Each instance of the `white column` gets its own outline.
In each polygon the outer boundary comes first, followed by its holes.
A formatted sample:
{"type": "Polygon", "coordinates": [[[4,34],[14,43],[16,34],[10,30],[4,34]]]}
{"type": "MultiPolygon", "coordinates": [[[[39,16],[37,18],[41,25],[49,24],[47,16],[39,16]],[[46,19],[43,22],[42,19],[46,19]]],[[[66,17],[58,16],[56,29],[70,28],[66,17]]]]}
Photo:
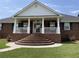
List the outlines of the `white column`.
{"type": "Polygon", "coordinates": [[[28,24],[27,33],[30,34],[30,18],[28,18],[28,24]]]}
{"type": "Polygon", "coordinates": [[[57,18],[57,34],[60,34],[60,20],[61,19],[57,18]]]}
{"type": "Polygon", "coordinates": [[[42,34],[44,34],[44,18],[42,18],[42,34]]]}
{"type": "Polygon", "coordinates": [[[13,33],[16,33],[17,26],[16,28],[17,24],[17,21],[15,17],[14,19],[14,24],[13,33]]]}

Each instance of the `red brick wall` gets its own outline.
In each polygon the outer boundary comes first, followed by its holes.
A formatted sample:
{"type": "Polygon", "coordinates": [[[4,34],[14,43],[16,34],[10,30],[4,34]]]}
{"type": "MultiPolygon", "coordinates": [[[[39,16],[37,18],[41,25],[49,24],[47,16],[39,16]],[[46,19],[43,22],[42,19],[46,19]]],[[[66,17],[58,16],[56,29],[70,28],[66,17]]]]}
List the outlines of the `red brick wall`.
{"type": "Polygon", "coordinates": [[[21,33],[23,34],[17,33],[15,34],[9,34],[7,38],[8,39],[10,39],[12,41],[16,41],[21,39],[31,34],[21,33]]]}
{"type": "MultiPolygon", "coordinates": [[[[58,42],[58,43],[61,42],[61,35],[58,34],[40,34],[43,35],[46,38],[52,41],[52,42],[58,42]]],[[[9,39],[11,39],[11,41],[16,41],[24,38],[30,35],[30,34],[26,34],[24,33],[24,34],[10,34],[10,36],[8,37],[9,39]],[[9,37],[10,37],[10,38],[9,37]]]]}
{"type": "Polygon", "coordinates": [[[59,34],[44,34],[45,37],[49,39],[53,42],[60,43],[61,41],[61,35],[59,34]]]}
{"type": "Polygon", "coordinates": [[[63,41],[63,37],[64,39],[67,35],[68,36],[70,40],[79,40],[79,23],[75,22],[77,23],[72,23],[71,26],[71,30],[64,30],[64,23],[61,23],[61,35],[63,41]]]}
{"type": "MultiPolygon", "coordinates": [[[[0,32],[0,38],[8,38],[12,40],[10,41],[16,41],[21,39],[29,35],[30,34],[23,34],[25,33],[21,34],[13,34],[13,27],[12,29],[13,25],[12,23],[3,23],[2,30],[0,32]]],[[[51,40],[55,42],[61,42],[61,35],[53,34],[44,34],[44,36],[51,40]]]]}
{"type": "Polygon", "coordinates": [[[13,23],[3,23],[2,26],[2,28],[0,32],[0,38],[6,38],[8,35],[9,34],[13,32],[12,26],[13,28],[13,23]]]}
{"type": "MultiPolygon", "coordinates": [[[[63,24],[64,25],[63,23],[59,24],[61,25],[61,35],[53,34],[45,34],[45,36],[49,38],[53,41],[60,42],[62,37],[63,38],[64,38],[67,34],[72,41],[71,37],[72,38],[76,38],[73,40],[79,40],[79,23],[72,23],[72,27],[71,30],[67,31],[62,28],[64,28],[63,24]]],[[[15,41],[21,39],[19,38],[24,38],[24,37],[29,35],[25,34],[13,34],[12,26],[14,26],[10,23],[3,23],[3,26],[1,31],[0,32],[0,38],[5,38],[9,35],[13,36],[12,37],[12,41],[15,41]]],[[[63,40],[64,39],[62,39],[62,40],[63,40]]]]}

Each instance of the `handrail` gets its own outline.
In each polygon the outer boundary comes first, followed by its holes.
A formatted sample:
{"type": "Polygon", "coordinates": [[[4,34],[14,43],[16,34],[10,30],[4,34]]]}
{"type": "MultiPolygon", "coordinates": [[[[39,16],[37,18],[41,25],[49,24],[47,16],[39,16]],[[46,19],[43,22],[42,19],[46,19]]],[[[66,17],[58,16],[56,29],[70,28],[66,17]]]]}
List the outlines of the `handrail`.
{"type": "Polygon", "coordinates": [[[45,27],[44,30],[45,28],[45,33],[56,33],[56,28],[58,27],[45,27]]]}
{"type": "Polygon", "coordinates": [[[23,33],[27,32],[27,27],[17,27],[17,32],[21,33],[25,32],[23,33]]]}

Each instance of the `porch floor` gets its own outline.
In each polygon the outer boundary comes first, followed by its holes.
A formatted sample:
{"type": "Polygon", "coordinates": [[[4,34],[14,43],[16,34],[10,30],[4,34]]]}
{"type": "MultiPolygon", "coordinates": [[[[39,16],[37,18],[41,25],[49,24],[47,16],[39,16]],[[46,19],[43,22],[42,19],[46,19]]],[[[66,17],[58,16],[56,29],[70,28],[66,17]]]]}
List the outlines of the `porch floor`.
{"type": "Polygon", "coordinates": [[[34,46],[47,45],[51,45],[55,43],[53,42],[49,39],[48,39],[42,34],[32,34],[22,39],[15,42],[16,44],[23,45],[29,45],[33,46],[34,44],[34,46]]]}

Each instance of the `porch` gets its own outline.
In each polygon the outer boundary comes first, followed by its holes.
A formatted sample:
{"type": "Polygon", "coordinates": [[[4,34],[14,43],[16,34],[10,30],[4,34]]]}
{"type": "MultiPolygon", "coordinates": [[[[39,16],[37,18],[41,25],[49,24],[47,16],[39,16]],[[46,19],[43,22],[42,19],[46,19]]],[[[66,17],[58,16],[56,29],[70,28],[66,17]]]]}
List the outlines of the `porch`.
{"type": "Polygon", "coordinates": [[[13,33],[26,33],[30,34],[35,33],[50,34],[60,34],[60,18],[59,17],[47,18],[43,18],[45,17],[41,18],[36,17],[34,18],[35,17],[31,18],[22,18],[18,17],[16,18],[15,16],[14,20],[15,18],[14,24],[14,28],[13,33]]]}

